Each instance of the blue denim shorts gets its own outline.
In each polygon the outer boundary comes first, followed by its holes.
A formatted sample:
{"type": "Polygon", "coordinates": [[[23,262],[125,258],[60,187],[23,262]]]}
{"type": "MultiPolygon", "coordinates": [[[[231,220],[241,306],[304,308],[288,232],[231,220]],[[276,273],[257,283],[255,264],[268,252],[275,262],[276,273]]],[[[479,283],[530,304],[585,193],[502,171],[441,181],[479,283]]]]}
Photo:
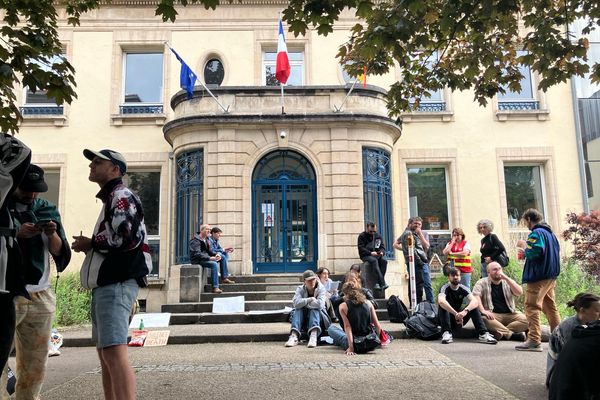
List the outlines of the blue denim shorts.
{"type": "Polygon", "coordinates": [[[137,297],[139,287],[135,279],[131,279],[126,281],[92,289],[92,303],[91,307],[92,327],[92,339],[97,348],[104,348],[116,345],[127,344],[129,319],[133,305],[137,297]]]}

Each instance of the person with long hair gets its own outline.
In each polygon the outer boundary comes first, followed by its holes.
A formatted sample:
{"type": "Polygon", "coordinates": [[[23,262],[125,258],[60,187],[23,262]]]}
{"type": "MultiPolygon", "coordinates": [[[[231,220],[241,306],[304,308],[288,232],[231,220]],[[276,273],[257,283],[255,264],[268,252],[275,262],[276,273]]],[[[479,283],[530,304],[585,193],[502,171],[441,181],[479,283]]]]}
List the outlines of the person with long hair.
{"type": "Polygon", "coordinates": [[[342,288],[345,301],[340,305],[339,310],[342,320],[343,329],[337,326],[332,324],[328,329],[329,336],[333,339],[334,344],[344,349],[347,355],[355,355],[354,342],[353,340],[355,336],[367,336],[371,331],[371,325],[374,325],[378,337],[381,332],[381,326],[372,303],[368,301],[363,291],[359,280],[350,278],[346,282],[342,288]]]}
{"type": "Polygon", "coordinates": [[[590,293],[578,293],[573,300],[567,302],[567,306],[571,307],[576,310],[576,314],[562,321],[559,325],[552,333],[549,340],[549,345],[547,359],[546,387],[549,387],[553,373],[555,364],[559,356],[561,351],[572,336],[573,331],[576,326],[589,324],[600,319],[600,296],[590,293]]]}

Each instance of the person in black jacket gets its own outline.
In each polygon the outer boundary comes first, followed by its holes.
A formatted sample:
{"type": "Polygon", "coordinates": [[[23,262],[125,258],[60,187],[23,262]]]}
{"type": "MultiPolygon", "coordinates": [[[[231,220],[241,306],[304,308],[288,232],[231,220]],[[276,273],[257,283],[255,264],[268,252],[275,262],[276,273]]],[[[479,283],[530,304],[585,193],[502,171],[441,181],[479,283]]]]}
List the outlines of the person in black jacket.
{"type": "Polygon", "coordinates": [[[478,222],[477,227],[478,232],[482,235],[480,251],[481,253],[481,274],[482,278],[487,277],[487,264],[493,261],[499,262],[498,256],[506,252],[505,247],[495,234],[492,233],[494,226],[491,220],[483,219],[478,222]]]}
{"type": "Polygon", "coordinates": [[[572,339],[568,341],[562,350],[556,363],[550,385],[549,400],[592,399],[600,399],[600,381],[598,377],[598,361],[600,357],[600,319],[587,325],[582,325],[575,327],[572,333],[572,339]]]}
{"type": "Polygon", "coordinates": [[[359,235],[357,243],[359,255],[362,261],[369,263],[372,270],[376,273],[378,281],[374,286],[374,290],[385,290],[390,286],[385,283],[385,276],[387,269],[387,261],[384,257],[385,251],[385,247],[381,236],[377,233],[375,223],[369,221],[366,225],[366,230],[359,235]]]}

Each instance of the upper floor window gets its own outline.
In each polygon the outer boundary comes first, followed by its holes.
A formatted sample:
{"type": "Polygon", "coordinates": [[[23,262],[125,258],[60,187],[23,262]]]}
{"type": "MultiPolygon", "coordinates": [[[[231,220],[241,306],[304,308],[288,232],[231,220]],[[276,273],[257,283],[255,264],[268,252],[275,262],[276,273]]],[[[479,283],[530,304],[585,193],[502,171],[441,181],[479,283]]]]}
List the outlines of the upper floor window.
{"type": "MultiPolygon", "coordinates": [[[[506,94],[498,93],[498,110],[539,110],[539,102],[536,97],[536,90],[532,72],[528,66],[523,65],[519,65],[519,70],[523,77],[520,82],[521,86],[521,92],[512,91],[508,87],[504,87],[506,94]]],[[[526,51],[518,51],[516,55],[520,56],[526,54],[526,51]]]]}
{"type": "Polygon", "coordinates": [[[544,185],[543,167],[539,165],[504,165],[504,171],[506,198],[509,228],[518,228],[522,214],[529,208],[535,208],[545,216],[544,185]]]}
{"type": "MultiPolygon", "coordinates": [[[[288,50],[288,57],[291,69],[290,76],[285,86],[299,86],[304,85],[304,53],[301,51],[294,51],[288,50]]],[[[267,86],[279,86],[280,83],[277,80],[275,76],[275,72],[277,52],[273,51],[265,51],[263,54],[263,84],[267,86]]]]}
{"type": "Polygon", "coordinates": [[[123,94],[121,110],[121,114],[154,114],[163,112],[162,98],[163,86],[163,53],[151,53],[129,52],[124,54],[124,77],[123,94]]]}
{"type": "MultiPolygon", "coordinates": [[[[429,91],[429,97],[424,95],[420,100],[418,108],[413,111],[422,112],[438,112],[446,110],[446,105],[443,94],[443,88],[435,91],[429,91]]],[[[423,60],[426,67],[430,70],[435,66],[438,61],[439,56],[437,52],[434,52],[428,57],[423,60]]],[[[411,99],[411,103],[414,103],[414,99],[411,99]]]]}
{"type": "MultiPolygon", "coordinates": [[[[55,100],[47,96],[47,90],[38,89],[34,92],[28,87],[24,87],[24,103],[21,111],[23,115],[62,115],[64,111],[64,106],[56,104],[55,100]]],[[[64,55],[55,55],[49,59],[47,63],[36,60],[31,61],[39,66],[44,71],[52,71],[54,64],[62,62],[64,58],[64,55]]]]}
{"type": "Polygon", "coordinates": [[[220,59],[216,58],[212,58],[207,61],[204,67],[204,81],[206,84],[217,85],[221,85],[224,78],[225,72],[223,64],[220,59]]]}

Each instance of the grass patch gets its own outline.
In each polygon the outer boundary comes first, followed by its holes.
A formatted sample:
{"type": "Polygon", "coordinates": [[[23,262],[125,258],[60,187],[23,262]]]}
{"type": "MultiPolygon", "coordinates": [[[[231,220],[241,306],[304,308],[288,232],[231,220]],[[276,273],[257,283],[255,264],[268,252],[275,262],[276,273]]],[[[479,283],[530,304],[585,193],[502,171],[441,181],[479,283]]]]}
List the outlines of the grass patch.
{"type": "Polygon", "coordinates": [[[91,319],[90,313],[91,311],[91,291],[83,288],[80,283],[79,273],[68,273],[60,276],[58,280],[58,285],[56,286],[56,277],[52,281],[52,288],[56,287],[56,297],[57,301],[56,310],[56,314],[53,326],[65,326],[78,325],[90,323],[91,319]]]}

